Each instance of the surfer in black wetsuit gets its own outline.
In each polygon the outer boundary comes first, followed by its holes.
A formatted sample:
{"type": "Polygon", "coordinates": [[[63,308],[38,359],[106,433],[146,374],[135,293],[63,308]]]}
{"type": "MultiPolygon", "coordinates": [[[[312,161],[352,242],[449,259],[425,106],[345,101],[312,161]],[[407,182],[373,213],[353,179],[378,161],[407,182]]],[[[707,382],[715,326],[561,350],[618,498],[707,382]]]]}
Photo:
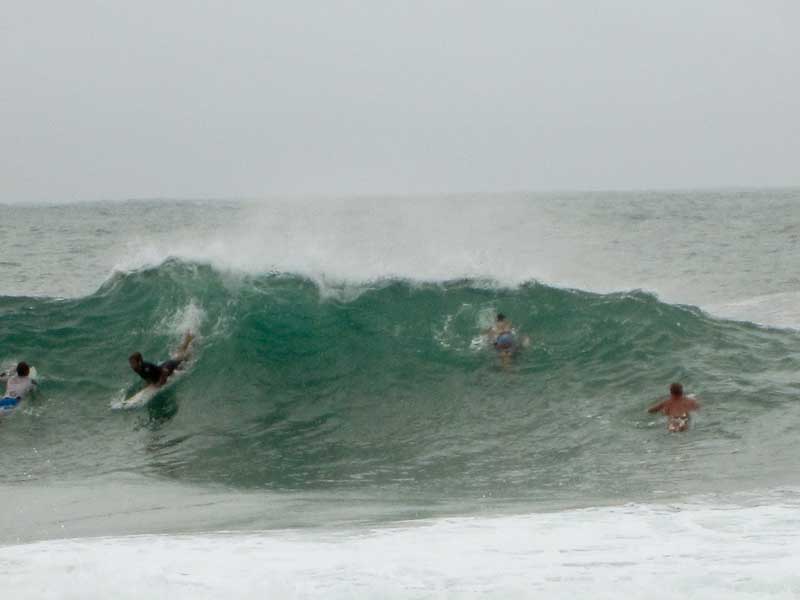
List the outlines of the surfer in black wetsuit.
{"type": "Polygon", "coordinates": [[[130,355],[129,359],[129,363],[132,369],[136,373],[149,384],[160,386],[164,385],[173,372],[185,361],[188,355],[189,347],[194,337],[191,332],[187,332],[181,345],[172,358],[158,365],[144,361],[140,352],[136,352],[130,355]]]}

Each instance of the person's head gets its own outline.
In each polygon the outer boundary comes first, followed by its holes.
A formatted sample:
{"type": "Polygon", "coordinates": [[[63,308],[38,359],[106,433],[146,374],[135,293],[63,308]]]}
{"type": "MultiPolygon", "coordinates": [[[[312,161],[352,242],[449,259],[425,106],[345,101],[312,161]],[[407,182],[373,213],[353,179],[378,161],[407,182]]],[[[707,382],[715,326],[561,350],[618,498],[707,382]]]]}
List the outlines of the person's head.
{"type": "Polygon", "coordinates": [[[28,364],[24,361],[17,364],[16,371],[18,376],[24,377],[28,376],[30,372],[30,368],[28,364]]]}
{"type": "Polygon", "coordinates": [[[670,386],[670,392],[672,396],[682,396],[683,394],[683,388],[682,384],[675,382],[677,383],[672,383],[670,386]]]}
{"type": "Polygon", "coordinates": [[[129,364],[133,370],[137,371],[142,368],[143,359],[141,353],[135,352],[129,356],[129,364]]]}
{"type": "Polygon", "coordinates": [[[496,319],[497,322],[501,322],[505,321],[506,318],[504,314],[500,313],[498,313],[496,319]]]}

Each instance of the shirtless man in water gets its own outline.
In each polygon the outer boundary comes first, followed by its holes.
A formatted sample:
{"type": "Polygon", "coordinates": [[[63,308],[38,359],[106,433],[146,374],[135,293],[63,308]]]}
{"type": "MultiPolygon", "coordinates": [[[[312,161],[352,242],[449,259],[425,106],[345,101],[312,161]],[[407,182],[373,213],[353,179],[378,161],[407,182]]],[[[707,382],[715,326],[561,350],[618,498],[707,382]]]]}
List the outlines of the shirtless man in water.
{"type": "Polygon", "coordinates": [[[498,354],[503,365],[508,366],[514,353],[518,351],[520,347],[528,347],[530,344],[530,337],[526,335],[518,339],[511,321],[506,318],[504,314],[498,313],[492,327],[484,331],[485,334],[493,345],[498,354]]]}
{"type": "Polygon", "coordinates": [[[684,395],[683,386],[679,383],[673,383],[670,387],[670,397],[663,401],[649,408],[647,412],[652,413],[662,412],[667,418],[667,429],[671,432],[680,432],[688,430],[690,419],[690,412],[700,409],[697,401],[684,395]]]}
{"type": "Polygon", "coordinates": [[[512,323],[501,313],[496,316],[496,320],[492,327],[484,332],[488,335],[490,340],[498,351],[506,350],[510,351],[513,347],[515,342],[512,323]]]}

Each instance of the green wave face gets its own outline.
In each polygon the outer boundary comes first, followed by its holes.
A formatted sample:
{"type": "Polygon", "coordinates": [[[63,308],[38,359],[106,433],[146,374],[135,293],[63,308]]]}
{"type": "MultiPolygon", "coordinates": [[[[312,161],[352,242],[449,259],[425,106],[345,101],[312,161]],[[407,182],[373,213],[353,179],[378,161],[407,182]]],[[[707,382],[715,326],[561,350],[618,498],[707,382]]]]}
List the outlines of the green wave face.
{"type": "Polygon", "coordinates": [[[42,378],[40,394],[0,425],[6,463],[1,480],[65,479],[125,471],[202,483],[282,490],[353,489],[391,494],[557,501],[584,496],[615,498],[741,486],[743,482],[790,482],[796,477],[796,432],[800,424],[795,371],[800,345],[797,333],[714,319],[693,308],[668,305],[645,293],[599,295],[532,284],[509,290],[469,280],[422,285],[387,280],[357,289],[327,289],[306,279],[280,274],[246,277],[218,272],[207,266],[173,261],[153,269],[115,276],[92,296],[71,300],[4,298],[0,299],[0,360],[5,365],[24,359],[37,366],[42,378]],[[140,412],[111,412],[109,404],[141,386],[127,364],[127,356],[136,349],[153,361],[165,359],[186,326],[196,330],[200,338],[189,371],[140,412]],[[662,421],[645,411],[676,379],[701,399],[702,407],[689,434],[667,435],[662,421]],[[478,335],[498,309],[510,317],[520,335],[529,334],[534,342],[505,367],[478,335]]]}

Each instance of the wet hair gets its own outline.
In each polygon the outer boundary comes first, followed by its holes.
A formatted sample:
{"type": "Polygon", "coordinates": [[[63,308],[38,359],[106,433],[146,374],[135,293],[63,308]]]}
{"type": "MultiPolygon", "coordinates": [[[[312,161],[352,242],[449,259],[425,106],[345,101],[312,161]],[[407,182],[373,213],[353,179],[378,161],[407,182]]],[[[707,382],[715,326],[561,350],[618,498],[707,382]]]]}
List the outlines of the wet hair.
{"type": "Polygon", "coordinates": [[[496,319],[498,321],[504,321],[506,317],[505,316],[504,314],[500,313],[498,313],[496,319]]]}
{"type": "Polygon", "coordinates": [[[683,395],[683,388],[682,384],[675,382],[670,385],[670,394],[678,396],[683,395]]]}
{"type": "Polygon", "coordinates": [[[143,360],[142,356],[140,352],[135,352],[129,356],[129,362],[134,361],[134,360],[138,362],[143,360]]]}
{"type": "Polygon", "coordinates": [[[29,375],[30,369],[29,365],[24,361],[17,364],[16,371],[18,376],[24,377],[29,375]]]}

